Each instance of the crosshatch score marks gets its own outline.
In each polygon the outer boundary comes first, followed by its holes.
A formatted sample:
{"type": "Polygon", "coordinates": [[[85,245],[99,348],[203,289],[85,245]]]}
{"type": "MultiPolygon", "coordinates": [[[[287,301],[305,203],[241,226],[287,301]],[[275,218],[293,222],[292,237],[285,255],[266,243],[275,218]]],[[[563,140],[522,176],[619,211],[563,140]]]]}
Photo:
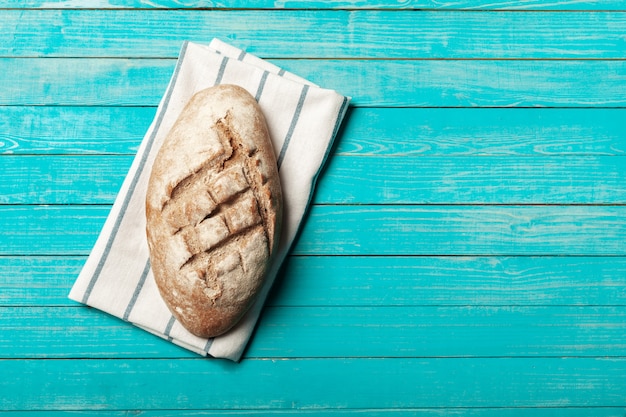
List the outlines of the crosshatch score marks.
{"type": "Polygon", "coordinates": [[[263,284],[280,227],[282,197],[275,158],[264,118],[253,96],[243,88],[230,85],[220,85],[197,92],[185,107],[160,148],[153,165],[146,197],[147,234],[153,273],[160,292],[170,310],[187,330],[199,337],[214,337],[231,328],[247,310],[263,284]]]}

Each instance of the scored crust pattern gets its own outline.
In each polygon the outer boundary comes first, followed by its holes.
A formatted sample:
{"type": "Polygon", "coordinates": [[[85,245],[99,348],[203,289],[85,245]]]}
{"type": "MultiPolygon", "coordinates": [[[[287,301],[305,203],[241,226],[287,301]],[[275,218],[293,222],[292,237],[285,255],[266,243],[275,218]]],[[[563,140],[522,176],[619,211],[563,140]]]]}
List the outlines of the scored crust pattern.
{"type": "Polygon", "coordinates": [[[154,276],[162,296],[172,312],[187,329],[198,336],[209,337],[222,333],[233,325],[248,308],[261,286],[276,240],[281,210],[280,189],[274,156],[262,115],[253,101],[238,89],[224,92],[222,88],[194,97],[186,108],[166,139],[155,161],[149,184],[146,210],[148,239],[154,276]]]}

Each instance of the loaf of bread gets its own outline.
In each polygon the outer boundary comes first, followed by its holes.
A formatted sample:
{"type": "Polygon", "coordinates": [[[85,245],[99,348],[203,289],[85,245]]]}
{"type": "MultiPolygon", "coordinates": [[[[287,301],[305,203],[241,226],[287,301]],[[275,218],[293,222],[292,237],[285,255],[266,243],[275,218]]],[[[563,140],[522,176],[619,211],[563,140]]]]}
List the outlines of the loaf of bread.
{"type": "Polygon", "coordinates": [[[171,312],[187,330],[200,337],[216,337],[235,325],[249,308],[260,290],[279,239],[282,214],[282,196],[275,156],[264,117],[254,98],[243,88],[232,85],[220,85],[197,92],[187,104],[161,146],[152,167],[146,198],[146,228],[152,270],[161,295],[171,312]]]}

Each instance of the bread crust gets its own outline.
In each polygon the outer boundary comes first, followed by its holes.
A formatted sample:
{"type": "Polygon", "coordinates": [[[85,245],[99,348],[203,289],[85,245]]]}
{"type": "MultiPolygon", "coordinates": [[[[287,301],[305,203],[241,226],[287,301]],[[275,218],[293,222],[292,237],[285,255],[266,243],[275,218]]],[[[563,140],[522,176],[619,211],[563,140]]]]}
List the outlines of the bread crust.
{"type": "Polygon", "coordinates": [[[185,328],[197,336],[208,338],[220,335],[232,328],[248,310],[261,288],[279,241],[283,210],[282,194],[274,152],[263,114],[253,97],[243,88],[232,85],[220,85],[197,92],[188,102],[157,153],[149,180],[146,198],[146,230],[152,269],[158,289],[169,309],[185,328]]]}

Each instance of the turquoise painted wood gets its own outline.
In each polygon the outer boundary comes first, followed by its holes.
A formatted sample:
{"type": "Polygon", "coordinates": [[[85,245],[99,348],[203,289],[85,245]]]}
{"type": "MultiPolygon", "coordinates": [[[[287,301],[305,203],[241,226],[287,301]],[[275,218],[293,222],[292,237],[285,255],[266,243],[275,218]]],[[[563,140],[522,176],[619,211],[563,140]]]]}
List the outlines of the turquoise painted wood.
{"type": "MultiPolygon", "coordinates": [[[[623,357],[626,353],[626,312],[623,307],[593,306],[568,307],[556,306],[404,306],[334,306],[267,307],[253,341],[247,351],[247,358],[293,358],[366,357],[371,358],[410,357],[474,358],[500,356],[515,357],[573,356],[578,357],[623,357]],[[358,341],[354,343],[335,343],[342,339],[358,341]],[[497,341],[490,337],[495,331],[499,335],[497,341]]],[[[114,318],[77,307],[21,307],[0,307],[0,355],[4,358],[96,358],[119,357],[154,358],[182,356],[192,358],[193,354],[159,342],[157,338],[114,318]]]]}
{"type": "Polygon", "coordinates": [[[261,360],[251,359],[238,364],[200,359],[119,359],[17,360],[1,360],[0,367],[13,378],[0,380],[0,390],[7,394],[0,403],[0,407],[14,409],[73,409],[78,403],[84,409],[105,410],[134,409],[169,409],[174,403],[178,409],[240,409],[301,409],[304,414],[308,408],[333,409],[361,409],[475,407],[505,407],[513,405],[524,408],[568,406],[577,407],[621,406],[623,399],[622,379],[626,371],[626,361],[622,358],[357,358],[261,360]],[[32,390],[29,396],[19,394],[26,385],[32,390]],[[207,382],[219,378],[219,386],[207,386],[207,382]],[[567,397],[568,392],[578,394],[567,397]]]}
{"type": "MultiPolygon", "coordinates": [[[[301,233],[291,252],[297,255],[490,255],[626,256],[626,205],[531,205],[527,206],[489,205],[313,205],[301,233]]],[[[55,205],[51,206],[5,205],[0,207],[0,239],[7,244],[0,249],[0,255],[84,255],[89,253],[109,211],[110,206],[90,205],[55,205]]]]}
{"type": "Polygon", "coordinates": [[[533,0],[505,1],[271,1],[99,0],[75,1],[9,0],[0,5],[0,361],[0,411],[9,416],[130,415],[177,417],[194,415],[343,416],[577,416],[624,417],[626,410],[626,19],[625,1],[533,0]],[[217,36],[323,85],[354,97],[315,194],[305,226],[269,298],[253,338],[240,364],[204,359],[122,321],[69,300],[67,294],[95,240],[170,77],[182,40],[206,41],[217,36]]]}
{"type": "MultiPolygon", "coordinates": [[[[413,9],[462,10],[626,10],[622,1],[616,0],[570,0],[548,1],[543,0],[503,1],[452,1],[444,2],[437,0],[404,0],[400,2],[393,2],[361,0],[349,0],[328,2],[308,0],[279,1],[259,0],[254,3],[254,8],[265,9],[281,9],[285,8],[306,9],[396,9],[409,10],[413,9]]],[[[227,1],[229,2],[205,0],[196,1],[188,0],[86,0],[79,2],[64,0],[57,1],[41,0],[7,0],[4,4],[7,8],[30,9],[72,9],[91,8],[114,9],[155,8],[251,8],[248,0],[227,1]]]]}
{"type": "MultiPolygon", "coordinates": [[[[271,61],[312,81],[330,88],[337,89],[353,97],[353,106],[360,107],[564,107],[623,108],[626,104],[626,60],[447,60],[285,59],[271,61]]],[[[175,59],[84,58],[0,58],[0,66],[5,69],[0,75],[0,81],[5,87],[0,92],[0,105],[93,106],[156,106],[164,92],[174,68],[175,59]]]]}
{"type": "MultiPolygon", "coordinates": [[[[367,410],[367,416],[380,417],[386,416],[402,417],[418,415],[423,416],[448,416],[513,417],[526,416],[530,412],[528,408],[487,408],[474,407],[470,408],[441,409],[437,408],[415,408],[399,409],[367,410]]],[[[174,410],[146,410],[141,412],[141,416],[154,417],[173,417],[203,415],[230,416],[262,416],[279,417],[303,415],[301,411],[291,409],[277,410],[258,409],[230,410],[214,410],[201,412],[174,410]]],[[[552,407],[546,408],[531,409],[533,415],[540,417],[554,417],[563,415],[585,417],[589,414],[600,417],[621,417],[622,408],[618,407],[552,407]]],[[[363,410],[329,409],[312,409],[306,411],[305,415],[314,417],[325,416],[343,417],[352,416],[360,416],[364,414],[363,410]]],[[[6,413],[13,417],[36,416],[69,416],[76,415],[76,412],[50,411],[19,411],[6,413]]],[[[109,417],[128,416],[127,411],[103,411],[99,410],[88,413],[90,415],[109,417]]]]}
{"type": "MultiPolygon", "coordinates": [[[[317,256],[291,256],[268,302],[269,306],[283,307],[348,306],[370,307],[385,306],[619,306],[626,304],[626,257],[576,256],[387,256],[317,256]]],[[[86,256],[0,256],[0,307],[23,306],[34,307],[77,306],[67,298],[67,294],[86,256]]]]}
{"type": "MultiPolygon", "coordinates": [[[[602,156],[539,157],[530,159],[526,157],[483,157],[479,156],[463,157],[392,156],[383,157],[337,155],[330,162],[313,201],[318,204],[561,204],[626,204],[626,158],[602,156]],[[362,187],[352,188],[354,182],[361,182],[362,187]]],[[[112,204],[131,162],[132,156],[109,155],[69,156],[21,156],[4,156],[5,182],[0,183],[0,202],[26,204],[112,204]],[[29,182],[20,181],[24,170],[28,171],[29,182]]]]}
{"type": "Polygon", "coordinates": [[[134,155],[156,112],[156,107],[69,107],[47,106],[2,106],[0,114],[0,153],[5,154],[72,154],[76,155],[95,154],[119,154],[134,155]]]}
{"type": "MultiPolygon", "coordinates": [[[[626,156],[626,124],[622,123],[626,110],[618,108],[586,108],[566,109],[544,108],[397,108],[361,107],[349,109],[349,115],[336,142],[335,155],[400,156],[408,155],[415,156],[567,156],[571,155],[626,156]]],[[[110,154],[134,155],[140,142],[156,111],[156,107],[126,107],[0,106],[0,154],[63,155],[110,154]]]]}
{"type": "Polygon", "coordinates": [[[472,12],[440,12],[400,13],[376,10],[345,11],[283,10],[209,10],[190,13],[186,10],[165,11],[161,10],[49,10],[33,11],[24,15],[21,10],[0,11],[0,43],[0,56],[91,56],[176,58],[182,41],[208,42],[214,37],[235,42],[250,52],[263,57],[280,58],[479,58],[578,58],[592,55],[597,58],[623,58],[625,14],[621,12],[558,13],[472,12]],[[118,41],[130,32],[133,36],[124,42],[118,41]],[[8,41],[15,36],[21,38],[19,43],[8,41]],[[21,24],[16,27],[14,23],[19,17],[21,24]]]}

